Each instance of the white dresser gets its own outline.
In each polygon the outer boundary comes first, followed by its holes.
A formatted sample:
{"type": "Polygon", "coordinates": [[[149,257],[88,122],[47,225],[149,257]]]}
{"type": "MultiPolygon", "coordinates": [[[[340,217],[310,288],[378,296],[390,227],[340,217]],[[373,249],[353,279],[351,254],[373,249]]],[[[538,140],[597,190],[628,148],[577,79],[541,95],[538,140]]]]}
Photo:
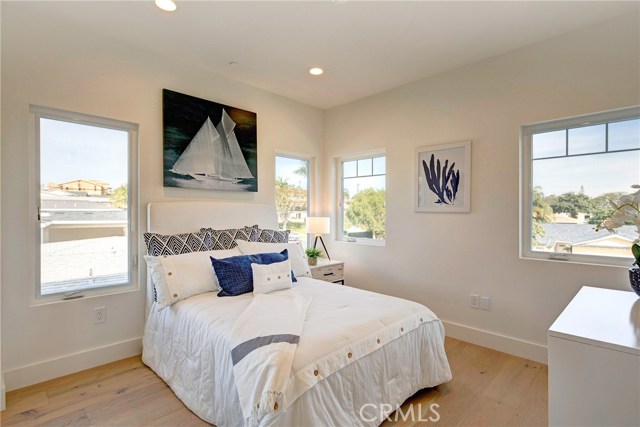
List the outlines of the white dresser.
{"type": "Polygon", "coordinates": [[[611,290],[584,286],[548,330],[549,394],[549,426],[640,426],[640,299],[632,292],[611,290]]]}

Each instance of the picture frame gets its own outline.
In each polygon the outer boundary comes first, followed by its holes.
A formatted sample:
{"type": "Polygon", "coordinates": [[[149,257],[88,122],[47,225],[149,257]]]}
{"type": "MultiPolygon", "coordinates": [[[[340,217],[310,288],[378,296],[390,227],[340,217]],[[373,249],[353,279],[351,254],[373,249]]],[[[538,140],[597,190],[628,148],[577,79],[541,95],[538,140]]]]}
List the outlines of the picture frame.
{"type": "Polygon", "coordinates": [[[440,145],[419,147],[415,151],[415,174],[414,207],[416,212],[464,213],[471,212],[471,141],[463,141],[454,143],[440,145]]]}
{"type": "Polygon", "coordinates": [[[195,189],[250,192],[258,192],[257,118],[256,113],[169,90],[163,88],[163,177],[164,187],[191,188],[195,189]]]}

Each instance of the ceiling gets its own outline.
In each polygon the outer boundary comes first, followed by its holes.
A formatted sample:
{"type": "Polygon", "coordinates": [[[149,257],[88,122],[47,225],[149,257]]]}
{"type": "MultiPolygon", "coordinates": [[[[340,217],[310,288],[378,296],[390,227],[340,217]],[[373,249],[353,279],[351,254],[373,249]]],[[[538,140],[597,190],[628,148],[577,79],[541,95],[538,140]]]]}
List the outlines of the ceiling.
{"type": "Polygon", "coordinates": [[[430,76],[623,15],[633,14],[640,16],[639,3],[606,1],[530,2],[456,2],[403,2],[397,1],[375,2],[349,1],[248,2],[186,1],[177,0],[178,10],[172,13],[161,11],[150,1],[114,2],[27,2],[10,6],[23,9],[44,29],[51,27],[52,35],[56,31],[88,31],[127,43],[141,49],[241,82],[323,109],[327,109],[378,93],[430,76]],[[313,66],[321,66],[326,72],[320,77],[311,76],[307,70],[313,66]]]}

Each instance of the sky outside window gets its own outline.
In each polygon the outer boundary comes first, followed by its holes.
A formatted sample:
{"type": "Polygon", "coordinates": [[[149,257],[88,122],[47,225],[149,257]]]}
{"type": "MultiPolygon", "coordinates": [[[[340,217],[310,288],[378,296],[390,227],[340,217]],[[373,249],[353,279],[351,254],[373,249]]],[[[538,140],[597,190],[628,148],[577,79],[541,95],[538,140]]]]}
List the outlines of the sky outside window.
{"type": "Polygon", "coordinates": [[[560,156],[564,156],[566,153],[566,131],[563,130],[540,133],[532,135],[532,151],[534,159],[560,156]]]}
{"type": "Polygon", "coordinates": [[[114,189],[128,181],[128,132],[43,118],[40,121],[40,181],[42,185],[72,181],[77,179],[105,181],[114,189]]]}
{"type": "Polygon", "coordinates": [[[308,161],[287,157],[276,156],[276,177],[290,184],[300,188],[308,188],[308,161]],[[307,170],[306,174],[302,173],[302,169],[307,170]]]}
{"type": "Polygon", "coordinates": [[[352,197],[362,190],[369,189],[384,190],[386,183],[386,157],[379,157],[343,162],[343,186],[345,193],[352,197]]]}
{"type": "Polygon", "coordinates": [[[611,192],[630,192],[632,184],[640,184],[640,150],[615,152],[615,150],[632,150],[640,147],[640,119],[609,123],[608,128],[608,151],[607,153],[607,125],[603,124],[535,134],[532,137],[533,173],[533,187],[540,187],[545,195],[559,195],[564,193],[584,191],[586,195],[594,197],[611,192]],[[566,157],[566,140],[568,136],[569,157],[566,157]],[[546,157],[558,157],[550,159],[546,157]]]}
{"type": "Polygon", "coordinates": [[[588,196],[595,197],[607,192],[623,192],[628,193],[632,191],[631,185],[640,183],[640,151],[636,152],[608,153],[588,156],[568,157],[533,161],[533,187],[541,187],[544,195],[558,195],[570,192],[579,192],[582,188],[588,196]]]}
{"type": "Polygon", "coordinates": [[[568,141],[569,155],[584,154],[588,153],[601,152],[606,150],[606,125],[602,124],[601,125],[578,128],[568,130],[568,141]]]}
{"type": "Polygon", "coordinates": [[[637,136],[640,135],[640,119],[633,120],[630,120],[612,123],[609,124],[609,149],[613,150],[636,149],[640,149],[640,138],[637,136]]]}

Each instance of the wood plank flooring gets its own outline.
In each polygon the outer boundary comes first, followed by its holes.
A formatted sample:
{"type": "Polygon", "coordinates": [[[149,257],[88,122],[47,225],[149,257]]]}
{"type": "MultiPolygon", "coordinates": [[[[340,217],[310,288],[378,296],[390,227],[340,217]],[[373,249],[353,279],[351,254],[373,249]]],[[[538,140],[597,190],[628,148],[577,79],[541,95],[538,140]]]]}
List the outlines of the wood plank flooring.
{"type": "MultiPolygon", "coordinates": [[[[166,384],[141,362],[140,357],[134,357],[7,393],[7,409],[0,414],[0,425],[4,427],[113,426],[129,427],[144,426],[162,427],[210,425],[190,412],[175,396],[166,384]]],[[[453,373],[453,379],[450,383],[418,392],[384,423],[383,427],[466,426],[547,426],[547,366],[447,337],[445,347],[453,373]],[[409,415],[413,404],[413,419],[409,415]],[[430,416],[433,420],[425,422],[430,416]]]]}

